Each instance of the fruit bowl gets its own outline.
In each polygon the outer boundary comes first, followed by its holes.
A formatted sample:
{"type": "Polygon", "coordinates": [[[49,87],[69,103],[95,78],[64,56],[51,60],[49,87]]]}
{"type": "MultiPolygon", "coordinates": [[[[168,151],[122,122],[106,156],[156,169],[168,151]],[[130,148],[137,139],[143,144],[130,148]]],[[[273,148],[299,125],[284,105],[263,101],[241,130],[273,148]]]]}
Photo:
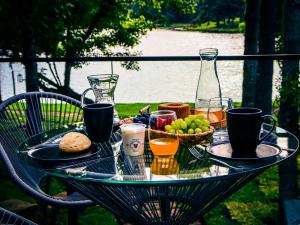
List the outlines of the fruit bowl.
{"type": "MultiPolygon", "coordinates": [[[[160,117],[150,117],[150,105],[139,111],[140,114],[134,117],[126,118],[120,121],[120,124],[133,123],[142,123],[149,127],[148,129],[152,128],[151,131],[151,135],[154,134],[158,138],[163,136],[165,138],[174,138],[174,136],[178,137],[180,145],[194,145],[202,143],[207,143],[215,130],[214,124],[209,124],[209,121],[205,119],[203,115],[190,115],[183,119],[181,118],[173,120],[171,113],[170,116],[168,113],[173,111],[166,110],[161,110],[154,112],[154,115],[160,111],[160,117]],[[165,114],[161,113],[165,111],[165,114]]],[[[146,129],[145,139],[148,141],[148,130],[146,129]]]]}
{"type": "MultiPolygon", "coordinates": [[[[151,130],[152,133],[157,133],[158,136],[164,135],[166,137],[171,137],[178,136],[180,145],[190,145],[203,144],[209,142],[209,141],[213,134],[215,130],[213,126],[209,126],[209,131],[204,132],[199,134],[174,134],[168,133],[164,131],[158,130],[151,130]]],[[[146,138],[147,140],[148,136],[146,133],[146,138]]]]}

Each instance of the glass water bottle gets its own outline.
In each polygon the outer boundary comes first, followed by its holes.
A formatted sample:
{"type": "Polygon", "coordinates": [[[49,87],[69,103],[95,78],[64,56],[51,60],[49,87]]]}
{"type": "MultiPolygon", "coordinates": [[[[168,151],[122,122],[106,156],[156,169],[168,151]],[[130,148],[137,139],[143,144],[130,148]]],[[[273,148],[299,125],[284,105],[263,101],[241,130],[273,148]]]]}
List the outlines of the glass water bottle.
{"type": "Polygon", "coordinates": [[[209,102],[210,98],[221,97],[221,91],[219,79],[217,74],[216,61],[218,53],[218,49],[214,48],[206,48],[204,49],[200,49],[199,51],[201,62],[200,73],[198,81],[196,96],[195,103],[195,114],[201,114],[199,113],[207,114],[209,102]]]}

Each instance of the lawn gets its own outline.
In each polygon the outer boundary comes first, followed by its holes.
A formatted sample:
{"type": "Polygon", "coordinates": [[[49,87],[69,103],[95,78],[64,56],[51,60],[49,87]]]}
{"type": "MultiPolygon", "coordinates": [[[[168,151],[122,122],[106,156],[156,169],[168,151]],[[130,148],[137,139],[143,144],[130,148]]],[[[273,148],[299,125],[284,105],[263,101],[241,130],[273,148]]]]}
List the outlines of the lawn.
{"type": "MultiPolygon", "coordinates": [[[[278,167],[274,166],[255,179],[210,212],[205,216],[209,225],[251,225],[269,224],[275,225],[279,224],[277,216],[278,214],[278,167]]],[[[118,223],[113,216],[105,209],[98,207],[92,207],[81,211],[79,224],[85,224],[94,225],[101,224],[114,225],[118,223]]],[[[10,181],[5,170],[0,163],[0,175],[1,179],[0,194],[0,202],[11,199],[17,199],[33,203],[36,201],[26,195],[10,181]]],[[[135,104],[117,104],[116,108],[121,118],[137,115],[138,110],[149,104],[143,103],[137,103],[135,104]]],[[[40,211],[37,207],[37,210],[23,213],[26,217],[38,222],[41,215],[40,211]]],[[[61,209],[57,224],[61,225],[66,224],[66,211],[61,209]]],[[[52,189],[54,193],[60,192],[62,185],[57,182],[53,182],[52,189]]],[[[157,109],[158,104],[151,104],[151,110],[153,111],[157,109]]]]}

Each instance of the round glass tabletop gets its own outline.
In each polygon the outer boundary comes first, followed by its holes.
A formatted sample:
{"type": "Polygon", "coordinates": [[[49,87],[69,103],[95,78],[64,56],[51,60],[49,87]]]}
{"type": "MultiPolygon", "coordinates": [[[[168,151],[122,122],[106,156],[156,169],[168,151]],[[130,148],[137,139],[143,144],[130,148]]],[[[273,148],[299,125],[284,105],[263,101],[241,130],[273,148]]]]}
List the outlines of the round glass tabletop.
{"type": "MultiPolygon", "coordinates": [[[[206,151],[204,147],[200,146],[181,146],[173,158],[157,158],[153,156],[148,144],[145,144],[145,153],[141,156],[128,156],[122,153],[122,141],[119,133],[115,133],[109,143],[93,144],[93,149],[89,153],[78,155],[63,155],[54,151],[60,151],[58,147],[54,147],[60,140],[66,131],[58,130],[54,130],[29,138],[26,142],[19,146],[18,150],[29,163],[38,165],[46,169],[49,174],[64,178],[72,178],[84,181],[85,180],[96,182],[113,184],[118,183],[150,185],[157,183],[165,184],[178,182],[182,183],[204,182],[208,179],[225,179],[230,176],[235,176],[263,170],[286,159],[297,152],[299,143],[296,137],[292,134],[281,128],[277,127],[273,133],[264,144],[264,148],[269,147],[272,151],[270,157],[263,157],[259,160],[234,160],[230,158],[222,157],[214,157],[214,155],[206,151]],[[40,153],[39,158],[33,157],[29,153],[38,148],[42,145],[47,154],[40,153]],[[54,154],[49,156],[49,151],[53,151],[54,154]]],[[[270,127],[265,124],[263,129],[267,131],[270,127]]],[[[82,130],[76,130],[80,132],[85,132],[82,130]]]]}
{"type": "MultiPolygon", "coordinates": [[[[59,150],[52,145],[57,144],[62,137],[62,131],[51,131],[30,138],[18,148],[19,154],[30,165],[45,170],[50,174],[63,180],[76,190],[108,210],[118,217],[134,224],[165,224],[189,224],[203,216],[211,209],[257,176],[266,169],[289,158],[296,153],[299,146],[297,138],[292,134],[278,127],[264,144],[264,149],[268,146],[272,146],[271,156],[256,160],[229,160],[225,157],[216,157],[204,150],[202,146],[180,147],[174,158],[154,158],[147,144],[145,146],[145,155],[136,157],[132,157],[122,154],[122,141],[119,134],[115,133],[109,143],[102,143],[93,147],[97,149],[86,155],[76,158],[73,154],[70,160],[51,160],[51,164],[46,161],[30,157],[29,151],[51,145],[53,150],[59,150]]],[[[268,130],[269,128],[266,124],[263,129],[268,130]]],[[[54,156],[59,158],[59,153],[54,156]]]]}

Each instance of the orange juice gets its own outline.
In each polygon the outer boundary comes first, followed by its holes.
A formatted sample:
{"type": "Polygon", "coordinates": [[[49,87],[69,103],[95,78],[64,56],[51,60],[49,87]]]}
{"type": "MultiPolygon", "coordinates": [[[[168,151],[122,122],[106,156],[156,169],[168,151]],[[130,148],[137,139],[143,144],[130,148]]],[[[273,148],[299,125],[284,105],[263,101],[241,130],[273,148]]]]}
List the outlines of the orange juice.
{"type": "Polygon", "coordinates": [[[158,139],[154,139],[150,140],[150,147],[152,151],[155,156],[171,156],[175,154],[177,150],[179,145],[179,141],[178,138],[156,138],[158,139]]]}
{"type": "Polygon", "coordinates": [[[206,118],[212,123],[220,122],[226,118],[226,115],[224,111],[218,108],[211,108],[209,113],[207,116],[208,108],[198,108],[196,109],[195,110],[195,114],[201,114],[205,115],[206,118]]]}

